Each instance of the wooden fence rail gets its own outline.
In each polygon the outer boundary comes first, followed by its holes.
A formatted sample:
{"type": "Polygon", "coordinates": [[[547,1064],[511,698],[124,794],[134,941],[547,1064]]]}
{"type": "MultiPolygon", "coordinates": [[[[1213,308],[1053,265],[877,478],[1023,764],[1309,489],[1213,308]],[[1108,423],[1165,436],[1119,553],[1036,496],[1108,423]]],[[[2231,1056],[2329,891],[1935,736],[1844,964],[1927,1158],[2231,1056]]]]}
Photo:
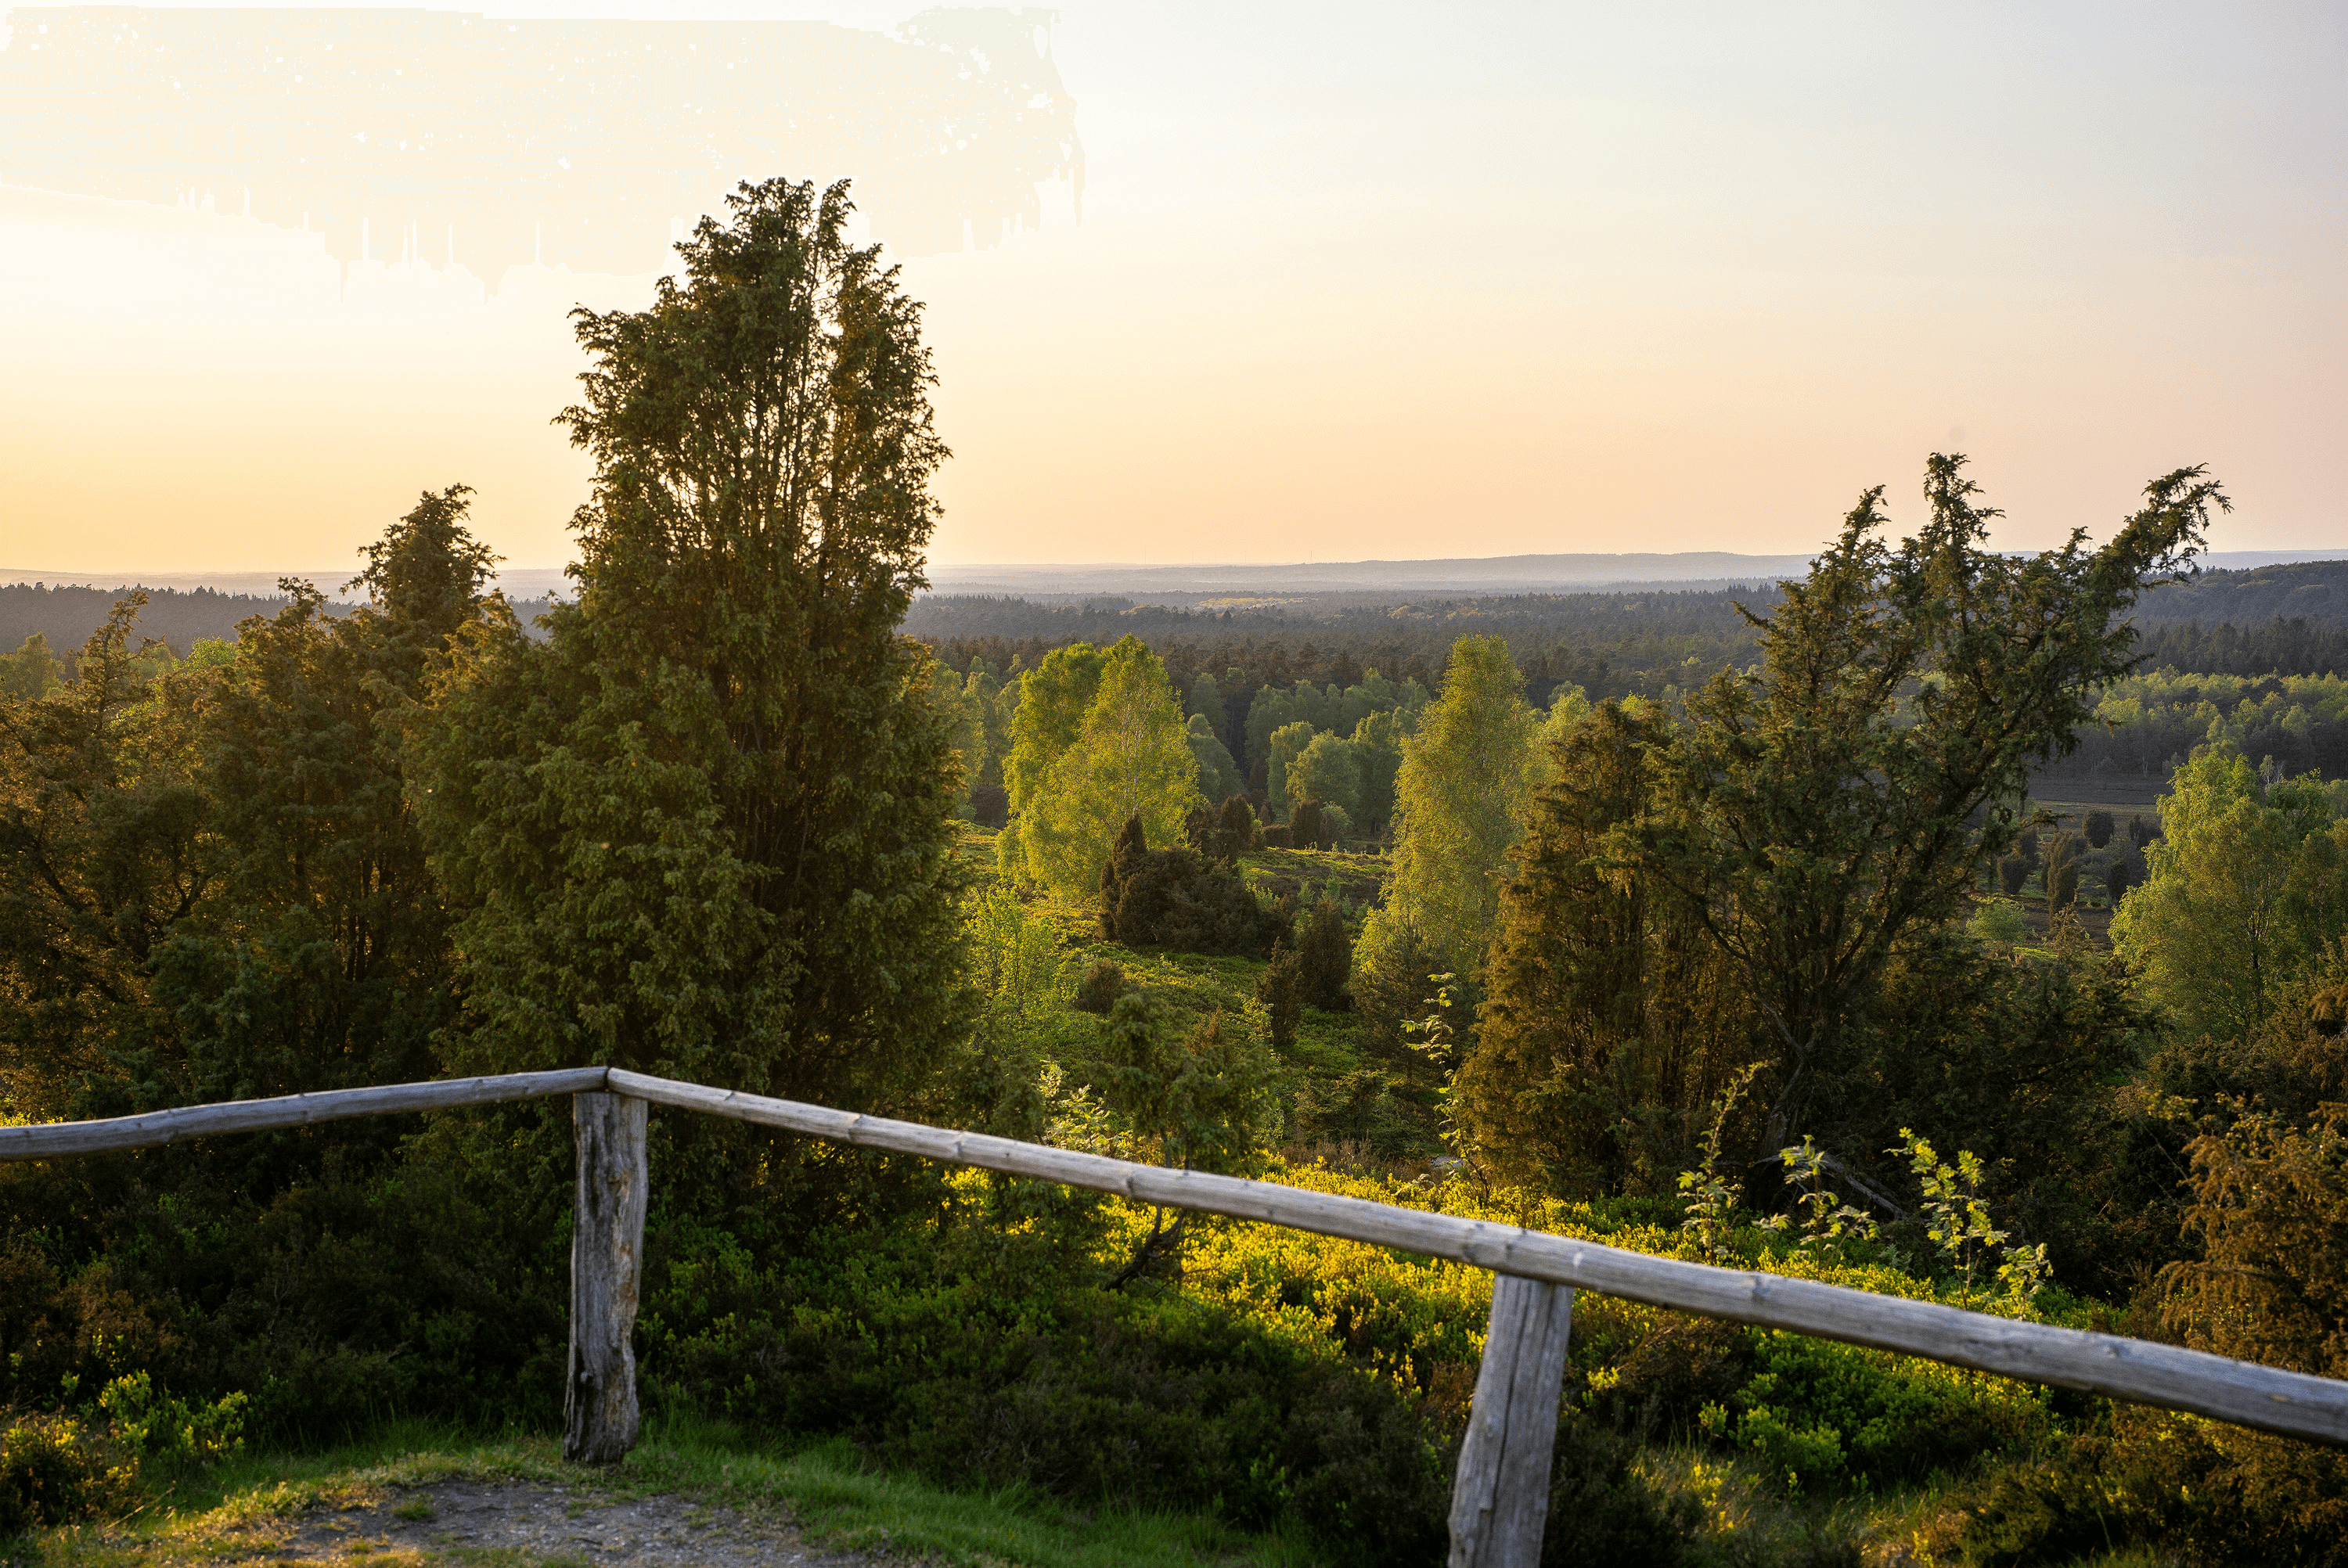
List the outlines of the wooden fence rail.
{"type": "Polygon", "coordinates": [[[1525,1229],[1250,1180],[1150,1166],[1086,1153],[700,1086],[615,1069],[590,1068],[345,1091],[175,1110],[108,1121],[0,1128],[0,1163],[156,1146],[191,1137],[572,1093],[580,1158],[566,1452],[608,1462],[634,1440],[632,1331],[644,1206],[644,1102],[721,1115],[819,1137],[1115,1194],[1135,1202],[1224,1214],[1461,1262],[1497,1274],[1492,1321],[1452,1507],[1452,1568],[1523,1565],[1537,1562],[1572,1290],[1589,1290],[1663,1307],[1839,1340],[2211,1418],[2285,1435],[2348,1446],[2348,1384],[2151,1342],[2034,1323],[1775,1275],[1696,1264],[1525,1229]]]}

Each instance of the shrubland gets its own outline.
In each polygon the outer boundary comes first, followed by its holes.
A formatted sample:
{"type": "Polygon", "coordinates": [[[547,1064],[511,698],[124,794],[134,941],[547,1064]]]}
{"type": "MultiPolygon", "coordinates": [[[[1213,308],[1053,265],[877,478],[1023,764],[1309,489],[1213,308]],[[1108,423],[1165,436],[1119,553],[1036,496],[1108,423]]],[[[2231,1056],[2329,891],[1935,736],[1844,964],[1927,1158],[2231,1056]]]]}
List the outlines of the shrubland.
{"type": "MultiPolygon", "coordinates": [[[[700,228],[651,311],[579,318],[594,367],[567,423],[596,464],[576,596],[527,637],[466,528],[462,487],[426,494],[368,554],[355,613],[300,595],[199,660],[158,657],[128,600],[61,677],[0,705],[0,1112],[46,1121],[448,1073],[602,1062],[1589,1237],[1635,1249],[2179,1342],[2333,1376],[2347,1372],[2348,927],[2339,791],[2209,740],[2141,836],[2049,840],[2024,787],[2131,678],[2133,598],[2188,558],[2219,495],[2196,470],[2164,477],[2109,545],[1999,556],[1957,458],[1931,460],[1924,525],[1896,546],[1871,490],[1814,570],[1738,623],[1747,657],[1636,697],[1529,681],[1506,637],[1461,636],[1440,667],[1255,689],[1244,710],[1138,636],[1056,647],[1022,669],[947,668],[897,629],[918,586],[936,464],[916,305],[846,232],[846,193],[770,183],[700,228]],[[2104,948],[2065,905],[2064,870],[2142,848],[2104,948]]],[[[638,1353],[654,1417],[1068,1509],[1185,1513],[1325,1562],[1432,1561],[1490,1303],[1488,1275],[1374,1248],[666,1114],[654,1117],[638,1353]]],[[[524,1103],[0,1167],[0,1530],[118,1514],[247,1444],[319,1446],[404,1420],[543,1430],[559,1413],[572,1180],[565,1107],[524,1103]]],[[[1668,1563],[2056,1562],[2138,1549],[2198,1562],[2337,1560],[2344,1489],[2332,1452],[1899,1357],[1582,1296],[1576,1305],[1547,1561],[1668,1563]]]]}

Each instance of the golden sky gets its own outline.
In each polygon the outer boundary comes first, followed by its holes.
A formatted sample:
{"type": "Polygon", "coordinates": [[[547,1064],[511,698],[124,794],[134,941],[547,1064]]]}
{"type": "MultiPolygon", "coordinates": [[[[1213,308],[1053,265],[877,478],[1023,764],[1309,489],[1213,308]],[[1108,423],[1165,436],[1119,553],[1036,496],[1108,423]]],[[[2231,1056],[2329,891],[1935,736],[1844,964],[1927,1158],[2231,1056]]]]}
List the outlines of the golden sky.
{"type": "Polygon", "coordinates": [[[0,26],[0,567],[104,573],[335,569],[427,487],[474,485],[479,531],[517,567],[561,565],[586,469],[551,423],[581,364],[563,313],[645,301],[669,237],[741,177],[856,178],[867,223],[926,302],[948,442],[937,561],[1290,561],[1580,551],[1811,548],[1870,482],[1909,518],[1927,451],[1967,451],[2018,548],[2108,527],[2153,473],[2207,462],[2240,503],[2219,548],[2348,551],[2336,463],[2348,391],[2348,24],[2333,5],[1706,6],[1064,5],[1056,11],[613,3],[469,12],[14,7],[0,26]]]}

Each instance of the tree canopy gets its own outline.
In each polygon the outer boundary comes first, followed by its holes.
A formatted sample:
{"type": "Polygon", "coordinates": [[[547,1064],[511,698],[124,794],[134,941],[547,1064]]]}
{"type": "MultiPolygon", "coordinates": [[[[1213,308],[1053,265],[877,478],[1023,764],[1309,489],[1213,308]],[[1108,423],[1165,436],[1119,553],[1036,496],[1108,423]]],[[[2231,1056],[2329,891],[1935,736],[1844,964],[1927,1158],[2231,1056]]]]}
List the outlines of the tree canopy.
{"type": "Polygon", "coordinates": [[[1138,817],[1149,840],[1162,845],[1182,842],[1189,812],[1205,804],[1199,787],[1200,762],[1163,662],[1137,638],[1128,637],[1100,654],[1085,645],[1053,655],[1026,678],[1006,773],[1015,815],[998,852],[1004,865],[1030,881],[1073,897],[1096,890],[1117,835],[1129,818],[1138,817]]]}
{"type": "Polygon", "coordinates": [[[1725,670],[1685,701],[1686,722],[1653,748],[1660,807],[1617,835],[1619,866],[1674,888],[1739,968],[1779,1053],[1766,1143],[1791,1143],[1821,1052],[1910,934],[1941,926],[1966,909],[1984,866],[2012,843],[2029,766],[2068,751],[2101,686],[2130,668],[2135,631],[2120,617],[2144,589],[2189,560],[2223,495],[2197,467],[2152,480],[2143,506],[2098,549],[2077,529],[2062,548],[2018,557],[1987,548],[1988,525],[2002,513],[1976,505],[1960,456],[1935,455],[1927,462],[1925,525],[1895,546],[1885,543],[1881,486],[1864,492],[1836,541],[1769,617],[1754,616],[1764,659],[1753,671],[1725,670]]]}
{"type": "Polygon", "coordinates": [[[855,1104],[886,1100],[919,1077],[906,1042],[942,1038],[954,1015],[958,924],[946,847],[959,772],[921,651],[894,633],[915,589],[937,510],[927,487],[947,452],[933,432],[919,310],[874,248],[848,242],[848,189],[776,181],[744,186],[680,248],[685,276],[662,280],[648,310],[573,313],[592,364],[562,422],[596,464],[592,499],[577,512],[579,600],[549,616],[550,641],[530,643],[510,622],[466,642],[418,735],[423,776],[417,796],[443,877],[463,913],[471,1063],[507,1069],[574,1061],[624,1062],[710,1081],[855,1104]]]}

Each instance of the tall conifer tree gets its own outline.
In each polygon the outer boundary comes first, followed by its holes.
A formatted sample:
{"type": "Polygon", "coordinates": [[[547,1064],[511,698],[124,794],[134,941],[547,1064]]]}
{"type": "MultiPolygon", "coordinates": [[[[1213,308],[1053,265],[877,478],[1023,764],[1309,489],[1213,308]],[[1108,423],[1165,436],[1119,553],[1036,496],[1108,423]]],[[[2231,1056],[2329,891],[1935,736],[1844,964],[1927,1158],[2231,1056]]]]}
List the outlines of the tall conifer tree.
{"type": "Polygon", "coordinates": [[[420,741],[426,817],[449,890],[463,904],[473,1067],[610,1061],[740,1087],[864,1105],[892,1100],[917,1080],[954,1024],[958,940],[947,849],[957,770],[922,653],[894,631],[916,589],[936,513],[928,485],[947,453],[932,427],[919,310],[873,248],[848,242],[848,190],[778,181],[743,187],[679,249],[686,268],[644,312],[573,313],[592,361],[582,401],[560,417],[597,465],[592,499],[577,513],[580,597],[549,617],[550,641],[533,645],[511,627],[470,643],[420,741]]]}

